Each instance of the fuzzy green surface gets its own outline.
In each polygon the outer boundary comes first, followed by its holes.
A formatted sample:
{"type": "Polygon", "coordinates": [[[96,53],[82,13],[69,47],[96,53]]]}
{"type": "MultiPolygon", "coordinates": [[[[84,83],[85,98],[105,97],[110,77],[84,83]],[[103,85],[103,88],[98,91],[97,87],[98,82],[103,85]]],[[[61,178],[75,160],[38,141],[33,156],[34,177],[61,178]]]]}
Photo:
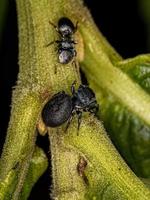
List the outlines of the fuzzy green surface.
{"type": "MultiPolygon", "coordinates": [[[[101,65],[97,66],[97,72],[91,70],[91,74],[87,73],[87,76],[90,84],[96,93],[98,101],[101,106],[101,111],[99,114],[100,118],[104,121],[105,126],[114,143],[117,147],[130,166],[138,176],[143,177],[150,177],[150,130],[149,121],[150,120],[146,119],[145,112],[149,113],[149,92],[150,90],[149,85],[150,75],[149,71],[150,67],[150,55],[142,55],[134,58],[121,61],[112,66],[111,70],[114,72],[111,77],[105,76],[105,73],[109,73],[108,65],[105,65],[105,72],[101,70],[101,65]],[[122,75],[128,77],[128,80],[124,80],[124,82],[118,80],[118,84],[119,90],[115,88],[114,92],[110,90],[114,85],[108,87],[101,84],[101,78],[97,79],[93,79],[94,74],[99,77],[103,76],[103,81],[107,83],[113,79],[114,82],[117,82],[118,76],[122,75]],[[140,96],[141,100],[137,105],[137,100],[140,96]],[[145,96],[147,96],[147,104],[145,104],[145,96]],[[129,81],[135,89],[129,86],[129,81]],[[121,74],[116,74],[118,70],[121,74]],[[126,96],[130,97],[127,101],[126,96]],[[142,119],[145,117],[146,121],[142,119]],[[124,97],[123,102],[121,99],[124,97]],[[119,92],[120,89],[123,92],[119,92]]],[[[86,67],[90,67],[89,62],[85,62],[84,68],[86,73],[86,67]]],[[[93,58],[89,61],[93,62],[93,58]]]]}
{"type": "Polygon", "coordinates": [[[99,37],[89,37],[93,30],[87,34],[83,28],[82,33],[85,43],[85,58],[82,64],[83,69],[90,84],[90,85],[96,93],[98,101],[101,106],[101,113],[98,114],[104,122],[106,128],[115,144],[132,168],[139,176],[146,177],[150,177],[150,161],[149,157],[150,147],[150,111],[150,95],[149,97],[150,75],[149,71],[150,55],[143,55],[134,58],[121,61],[115,62],[111,60],[108,56],[100,47],[100,42],[99,37]]]}
{"type": "Polygon", "coordinates": [[[44,152],[41,148],[37,147],[36,147],[34,152],[33,155],[32,160],[31,158],[29,169],[26,177],[25,182],[22,189],[21,194],[19,199],[21,200],[25,200],[28,199],[30,193],[32,189],[32,188],[42,174],[44,173],[48,166],[48,161],[46,156],[44,152]]]}
{"type": "MultiPolygon", "coordinates": [[[[139,87],[135,86],[128,76],[124,74],[117,68],[112,68],[112,64],[122,59],[107,42],[94,25],[91,17],[88,11],[80,0],[52,0],[48,1],[32,0],[17,0],[18,19],[19,31],[19,64],[20,68],[18,77],[17,86],[13,95],[11,117],[6,140],[0,162],[0,178],[5,181],[13,168],[17,172],[15,167],[18,163],[20,168],[17,174],[18,178],[16,187],[12,199],[17,200],[24,185],[28,172],[35,147],[36,135],[36,126],[43,106],[50,96],[61,90],[69,92],[71,84],[75,79],[79,84],[80,78],[76,71],[75,67],[71,63],[65,66],[58,63],[58,56],[55,50],[56,44],[46,47],[49,42],[56,40],[59,36],[56,30],[50,26],[49,21],[56,24],[61,17],[69,17],[74,23],[79,22],[78,32],[82,35],[85,47],[85,62],[92,66],[88,68],[88,74],[93,74],[90,72],[95,72],[94,79],[100,79],[99,84],[104,87],[108,87],[110,92],[116,95],[121,102],[126,102],[127,107],[135,113],[140,113],[142,118],[147,124],[150,117],[149,111],[136,107],[140,101],[149,109],[149,102],[148,95],[143,92],[144,97],[138,96],[139,87]],[[123,82],[128,80],[130,91],[124,98],[123,96],[126,92],[123,82]],[[101,66],[101,70],[102,74],[98,77],[99,73],[96,67],[101,66]],[[137,93],[137,99],[134,100],[129,96],[137,93]],[[113,74],[118,75],[114,81],[113,74]],[[108,74],[105,70],[106,65],[108,68],[108,74]],[[95,65],[90,61],[94,59],[95,65]],[[57,66],[57,73],[54,72],[57,66]],[[114,61],[111,64],[110,59],[114,61]],[[99,61],[96,60],[98,55],[99,61]],[[98,42],[101,45],[97,46],[98,42]],[[141,114],[144,110],[144,115],[141,114]]],[[[50,195],[60,200],[79,199],[114,199],[116,198],[134,200],[132,199],[143,200],[150,199],[150,192],[136,176],[128,168],[112,145],[103,128],[100,122],[93,118],[84,116],[81,129],[78,137],[76,130],[76,121],[74,120],[67,133],[64,133],[64,126],[57,129],[49,129],[50,146],[52,161],[52,168],[53,188],[50,195]],[[88,162],[88,166],[85,172],[89,180],[89,187],[85,184],[83,179],[76,170],[80,155],[84,156],[88,162]]],[[[77,54],[84,50],[82,48],[77,54]]],[[[80,43],[77,44],[80,50],[80,43]]],[[[25,195],[29,195],[27,190],[25,195]]]]}

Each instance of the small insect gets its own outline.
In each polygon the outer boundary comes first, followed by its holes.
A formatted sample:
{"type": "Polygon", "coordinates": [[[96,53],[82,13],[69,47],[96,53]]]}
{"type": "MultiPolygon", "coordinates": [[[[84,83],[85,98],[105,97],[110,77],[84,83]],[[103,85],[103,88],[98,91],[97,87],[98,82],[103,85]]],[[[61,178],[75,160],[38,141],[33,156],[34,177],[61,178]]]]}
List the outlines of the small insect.
{"type": "Polygon", "coordinates": [[[81,122],[82,116],[82,112],[89,112],[94,114],[98,111],[99,107],[96,100],[94,92],[87,86],[83,85],[80,85],[77,91],[75,91],[75,82],[74,82],[71,87],[72,96],[71,96],[67,94],[63,91],[58,93],[51,98],[44,107],[42,113],[42,119],[46,126],[51,127],[56,127],[61,125],[65,122],[67,121],[67,125],[65,130],[67,130],[71,122],[74,115],[75,114],[77,114],[78,120],[78,125],[77,129],[79,130],[81,122]]]}
{"type": "Polygon", "coordinates": [[[79,175],[79,176],[83,178],[85,184],[88,185],[89,185],[89,181],[86,175],[85,174],[85,170],[87,166],[87,162],[84,157],[81,156],[79,159],[79,163],[77,165],[77,171],[79,175]]]}
{"type": "Polygon", "coordinates": [[[71,20],[65,17],[63,17],[59,19],[58,24],[57,26],[51,22],[49,20],[49,22],[56,30],[60,35],[60,40],[56,40],[52,42],[51,42],[46,46],[48,46],[54,43],[57,43],[58,47],[58,57],[59,63],[63,64],[67,64],[72,61],[76,62],[74,60],[75,56],[76,58],[77,53],[75,48],[75,44],[77,44],[74,40],[73,36],[77,29],[77,24],[78,24],[77,22],[75,27],[71,20]]]}

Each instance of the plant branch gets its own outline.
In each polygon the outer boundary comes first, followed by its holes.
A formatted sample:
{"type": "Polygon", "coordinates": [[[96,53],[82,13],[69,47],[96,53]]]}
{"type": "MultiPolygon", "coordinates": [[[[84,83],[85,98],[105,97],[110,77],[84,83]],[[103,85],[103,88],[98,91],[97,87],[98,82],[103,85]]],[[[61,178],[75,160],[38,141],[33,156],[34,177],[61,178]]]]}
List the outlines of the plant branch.
{"type": "Polygon", "coordinates": [[[129,110],[136,115],[143,121],[148,125],[150,125],[150,100],[149,96],[146,92],[141,89],[141,87],[134,83],[123,71],[114,65],[112,63],[104,52],[102,52],[101,48],[97,45],[95,45],[99,42],[98,38],[95,38],[95,40],[91,39],[91,34],[95,34],[89,31],[88,34],[84,30],[83,35],[84,41],[86,45],[85,48],[85,54],[86,56],[82,64],[83,64],[83,69],[88,79],[100,88],[102,88],[105,92],[105,89],[108,93],[112,94],[118,98],[120,102],[122,102],[128,109],[129,110]],[[94,52],[93,54],[93,50],[94,48],[94,52]]]}
{"type": "MultiPolygon", "coordinates": [[[[78,43],[77,47],[78,51],[78,57],[89,64],[89,74],[92,74],[92,67],[95,74],[99,65],[104,76],[100,75],[101,84],[105,87],[110,87],[110,91],[115,93],[124,95],[124,93],[116,84],[114,80],[110,78],[114,71],[117,75],[122,74],[115,79],[117,83],[123,80],[127,80],[132,88],[138,90],[138,88],[133,87],[132,82],[127,79],[117,68],[112,69],[112,63],[122,59],[107,42],[101,34],[97,30],[89,13],[80,0],[51,0],[49,1],[45,0],[41,1],[37,0],[17,0],[18,19],[19,29],[19,62],[20,68],[17,85],[13,96],[11,118],[0,164],[0,179],[5,184],[7,178],[13,169],[16,171],[15,167],[18,163],[21,168],[17,174],[23,174],[23,179],[18,181],[22,176],[18,177],[17,184],[22,186],[28,171],[27,163],[30,156],[29,150],[35,147],[36,133],[35,135],[36,126],[40,117],[40,114],[45,102],[54,94],[62,90],[70,93],[70,87],[73,81],[77,79],[78,85],[80,82],[80,78],[76,71],[75,67],[71,63],[65,66],[58,63],[57,53],[54,46],[46,47],[47,44],[57,38],[58,34],[54,28],[49,26],[49,20],[56,24],[61,17],[65,16],[71,19],[74,23],[78,20],[79,24],[78,32],[76,33],[77,41],[84,41],[78,43]],[[107,64],[110,70],[107,75],[104,69],[107,64]],[[54,72],[57,65],[57,74],[54,72]],[[108,82],[104,80],[105,75],[108,82]],[[90,62],[91,57],[94,62],[90,62]],[[118,93],[113,90],[118,90],[118,93]]],[[[68,134],[64,134],[63,127],[58,129],[49,129],[49,135],[51,144],[51,148],[53,172],[53,189],[52,194],[59,199],[76,199],[89,199],[90,197],[99,199],[104,197],[124,199],[150,199],[150,192],[128,168],[114,148],[101,125],[97,120],[85,115],[83,121],[78,137],[76,133],[76,123],[74,120],[67,133],[68,134]],[[89,186],[86,186],[82,178],[77,171],[77,166],[80,154],[88,160],[88,167],[85,172],[89,180],[89,186]]],[[[146,105],[148,104],[147,96],[144,94],[145,99],[141,101],[146,105]]],[[[146,110],[143,120],[149,120],[145,117],[150,117],[146,110]]],[[[21,187],[19,186],[18,192],[13,194],[18,198],[21,187]]],[[[138,95],[137,104],[142,99],[138,95]]],[[[129,100],[128,94],[125,99],[129,100]]]]}

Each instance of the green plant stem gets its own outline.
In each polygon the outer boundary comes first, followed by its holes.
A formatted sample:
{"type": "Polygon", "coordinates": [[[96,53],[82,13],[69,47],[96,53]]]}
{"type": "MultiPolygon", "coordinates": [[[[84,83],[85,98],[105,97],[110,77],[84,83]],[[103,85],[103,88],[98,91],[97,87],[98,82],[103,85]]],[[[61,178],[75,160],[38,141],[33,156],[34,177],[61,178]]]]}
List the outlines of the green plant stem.
{"type": "MultiPolygon", "coordinates": [[[[77,41],[83,35],[85,50],[85,59],[89,54],[89,60],[93,55],[96,67],[98,66],[97,59],[97,55],[103,72],[104,70],[103,65],[108,65],[110,71],[106,78],[108,81],[108,75],[113,74],[112,67],[110,60],[114,62],[122,59],[99,33],[95,26],[89,13],[80,0],[75,1],[73,0],[42,0],[17,0],[18,19],[19,27],[19,62],[20,68],[17,85],[13,96],[11,117],[8,130],[7,137],[4,147],[2,157],[0,163],[0,175],[1,181],[5,182],[8,175],[12,169],[18,164],[21,166],[18,179],[21,178],[18,182],[14,195],[17,200],[27,174],[30,157],[31,147],[35,148],[35,142],[36,136],[35,132],[39,117],[43,106],[50,96],[62,90],[70,93],[70,86],[75,79],[80,83],[80,78],[76,72],[75,66],[71,63],[65,66],[58,63],[58,58],[54,46],[46,47],[47,44],[57,38],[58,34],[54,28],[49,25],[49,20],[56,25],[60,17],[65,16],[71,18],[73,22],[79,21],[78,35],[77,41]],[[87,44],[90,51],[88,55],[87,44]],[[57,73],[54,72],[57,66],[57,73]],[[99,38],[97,41],[93,38],[99,38]]],[[[83,116],[84,121],[78,138],[76,134],[76,123],[72,123],[75,127],[71,126],[66,135],[62,128],[49,131],[51,146],[53,172],[53,182],[54,188],[52,194],[60,199],[69,199],[71,194],[71,199],[88,199],[95,196],[99,199],[103,196],[114,197],[119,197],[132,200],[136,197],[142,200],[150,198],[149,190],[136,178],[124,163],[114,149],[109,139],[100,124],[94,119],[90,121],[90,117],[83,116]],[[88,161],[87,177],[89,177],[90,188],[87,187],[77,172],[77,165],[81,153],[88,161]],[[107,156],[111,166],[106,166],[107,161],[106,158],[107,156]],[[121,172],[118,174],[118,164],[121,168],[121,172]],[[68,185],[72,186],[68,191],[68,185]],[[91,185],[95,182],[95,185],[91,185]]],[[[80,48],[80,42],[78,45],[78,56],[84,50],[80,48]]],[[[107,84],[101,76],[103,85],[109,87],[110,81],[107,84]]],[[[114,81],[110,88],[111,92],[115,87],[114,81]]],[[[144,103],[147,104],[147,96],[144,103]]],[[[90,67],[88,72],[91,73],[90,67]]],[[[89,64],[93,64],[88,60],[89,64]]],[[[116,80],[120,80],[122,76],[116,80]]],[[[118,74],[117,68],[115,71],[118,74]]],[[[92,66],[95,72],[95,68],[92,66]]]]}
{"type": "Polygon", "coordinates": [[[148,125],[150,125],[150,99],[148,94],[142,90],[140,86],[136,85],[126,74],[122,72],[122,70],[114,66],[105,53],[101,50],[100,46],[96,45],[98,42],[96,37],[94,41],[91,37],[92,31],[88,33],[84,31],[82,32],[85,43],[85,55],[86,55],[85,59],[83,63],[83,69],[86,74],[88,79],[92,82],[108,92],[108,93],[112,94],[118,98],[120,102],[121,102],[132,112],[136,115],[148,125]],[[93,54],[93,49],[95,50],[93,54]]]}
{"type": "MultiPolygon", "coordinates": [[[[15,178],[16,186],[12,192],[11,197],[11,199],[18,199],[18,197],[22,188],[29,167],[29,163],[31,159],[35,146],[35,142],[36,138],[35,129],[37,118],[39,112],[40,106],[40,101],[38,101],[38,99],[36,95],[32,94],[25,94],[21,93],[18,96],[16,92],[13,97],[13,103],[12,113],[7,136],[2,155],[0,162],[0,181],[5,183],[8,177],[12,170],[15,171],[15,178]],[[31,120],[33,120],[33,123],[31,123],[31,120]]],[[[0,188],[0,193],[2,192],[1,189],[3,188],[0,188]]],[[[11,182],[11,177],[9,179],[11,182]]],[[[5,193],[4,196],[6,195],[5,193]]]]}
{"type": "Polygon", "coordinates": [[[77,137],[76,123],[76,119],[69,129],[64,138],[64,136],[61,129],[56,130],[58,131],[49,130],[49,135],[51,143],[51,150],[53,153],[53,163],[52,167],[53,171],[53,177],[55,177],[53,184],[53,192],[52,196],[59,199],[101,199],[102,195],[106,199],[137,199],[150,199],[150,191],[146,189],[144,185],[131,171],[123,161],[119,155],[114,148],[106,134],[102,125],[98,121],[93,118],[86,115],[82,123],[79,134],[77,137]],[[89,181],[89,185],[86,185],[83,178],[78,176],[77,169],[77,164],[79,161],[80,154],[81,155],[85,156],[88,164],[85,171],[87,177],[89,181]],[[107,185],[109,187],[105,190],[107,185]]]}
{"type": "MultiPolygon", "coordinates": [[[[43,173],[46,169],[48,164],[47,159],[44,153],[41,149],[36,147],[36,148],[33,155],[31,161],[30,159],[30,164],[26,179],[25,180],[25,184],[24,184],[20,199],[22,199],[20,200],[27,199],[33,186],[38,179],[43,173]]],[[[12,196],[13,192],[15,196],[14,190],[15,192],[18,185],[17,183],[19,168],[20,168],[19,165],[16,165],[9,173],[6,178],[5,181],[1,182],[0,183],[0,199],[3,200],[8,200],[14,198],[12,196]]]]}
{"type": "MultiPolygon", "coordinates": [[[[17,3],[19,30],[19,63],[20,67],[17,84],[12,99],[12,105],[11,116],[8,129],[7,136],[3,150],[2,156],[0,162],[0,182],[6,184],[6,180],[12,169],[16,170],[18,176],[15,190],[12,192],[11,196],[17,200],[27,174],[29,164],[28,164],[35,146],[36,135],[35,132],[38,121],[45,99],[49,98],[52,94],[60,90],[70,90],[70,85],[75,79],[79,80],[76,70],[71,64],[65,67],[61,65],[57,65],[57,59],[54,47],[46,47],[50,40],[55,40],[56,31],[49,26],[49,12],[52,13],[48,8],[46,13],[47,1],[23,1],[18,0],[17,3]],[[53,73],[56,66],[57,68],[57,74],[53,73]],[[19,171],[14,167],[19,164],[19,171]]],[[[9,181],[12,180],[10,176],[9,181]]],[[[53,21],[52,17],[50,21],[53,21]]]]}
{"type": "Polygon", "coordinates": [[[12,110],[12,116],[9,125],[7,138],[4,147],[3,153],[1,158],[0,167],[1,165],[0,172],[0,178],[3,179],[9,172],[9,171],[22,161],[26,156],[26,152],[28,148],[34,139],[35,131],[35,125],[37,118],[37,113],[39,112],[40,106],[40,101],[38,101],[36,96],[32,94],[20,94],[16,93],[15,95],[14,93],[13,100],[14,106],[12,110]],[[33,125],[30,123],[32,118],[34,121],[33,125]]]}
{"type": "Polygon", "coordinates": [[[129,169],[122,159],[116,151],[108,137],[102,125],[98,121],[94,119],[89,119],[89,116],[86,121],[82,123],[82,128],[80,131],[79,138],[75,136],[76,126],[72,135],[70,133],[66,138],[66,143],[73,146],[73,148],[77,148],[79,152],[85,153],[84,154],[89,161],[89,165],[93,165],[90,167],[93,168],[97,175],[97,177],[91,172],[87,173],[87,175],[90,180],[90,185],[92,189],[95,184],[96,179],[99,184],[97,187],[98,191],[100,185],[107,186],[105,185],[109,183],[112,191],[112,195],[109,190],[105,191],[108,195],[107,199],[113,199],[113,194],[119,197],[114,199],[148,199],[150,194],[149,190],[146,191],[144,186],[134,174],[129,169]]]}
{"type": "Polygon", "coordinates": [[[29,169],[27,174],[23,188],[19,199],[22,200],[26,200],[30,194],[31,190],[33,186],[37,181],[42,174],[44,173],[48,166],[48,161],[46,156],[42,149],[38,147],[36,147],[31,160],[30,163],[29,169]]]}
{"type": "MultiPolygon", "coordinates": [[[[53,189],[50,194],[51,197],[55,199],[64,200],[73,199],[71,200],[78,199],[82,199],[82,200],[86,199],[85,196],[86,190],[85,186],[82,181],[77,172],[77,165],[79,158],[79,152],[70,148],[70,145],[66,145],[64,139],[64,135],[63,130],[59,129],[57,131],[53,130],[49,130],[50,146],[50,148],[52,156],[52,169],[53,185],[53,189]]],[[[67,131],[67,135],[69,134],[67,131]]]]}

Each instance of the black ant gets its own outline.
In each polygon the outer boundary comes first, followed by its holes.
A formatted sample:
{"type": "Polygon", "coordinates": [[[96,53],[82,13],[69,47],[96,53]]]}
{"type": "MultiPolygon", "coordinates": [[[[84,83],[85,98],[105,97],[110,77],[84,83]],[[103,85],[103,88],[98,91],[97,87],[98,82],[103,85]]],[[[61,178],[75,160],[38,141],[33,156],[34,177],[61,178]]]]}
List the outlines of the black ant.
{"type": "Polygon", "coordinates": [[[61,37],[61,39],[60,40],[56,40],[52,42],[47,45],[48,46],[54,43],[57,43],[58,47],[58,57],[59,63],[63,64],[67,64],[72,61],[73,61],[77,54],[75,47],[76,42],[74,41],[73,36],[77,29],[77,26],[78,22],[77,22],[75,27],[71,20],[65,17],[63,17],[59,19],[57,27],[56,25],[49,21],[50,25],[52,25],[60,35],[61,37]]]}

